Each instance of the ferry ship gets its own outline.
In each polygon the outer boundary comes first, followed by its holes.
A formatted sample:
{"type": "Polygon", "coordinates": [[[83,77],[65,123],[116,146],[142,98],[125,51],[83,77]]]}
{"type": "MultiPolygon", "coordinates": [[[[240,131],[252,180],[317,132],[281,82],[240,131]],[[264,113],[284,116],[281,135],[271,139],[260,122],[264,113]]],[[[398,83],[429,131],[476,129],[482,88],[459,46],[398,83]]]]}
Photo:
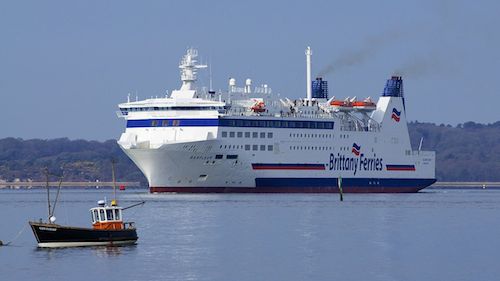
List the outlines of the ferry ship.
{"type": "Polygon", "coordinates": [[[118,141],[119,145],[144,174],[148,181],[151,192],[205,193],[218,192],[243,193],[337,193],[341,182],[344,193],[383,193],[416,192],[435,182],[435,152],[420,150],[412,150],[407,125],[402,77],[394,75],[388,80],[378,101],[355,97],[337,98],[328,96],[328,82],[320,78],[311,80],[311,48],[306,48],[306,98],[290,99],[275,95],[267,84],[252,88],[252,79],[247,79],[242,87],[238,87],[234,78],[229,79],[227,91],[214,91],[210,89],[196,87],[197,72],[207,66],[199,62],[197,49],[188,49],[179,64],[182,86],[165,97],[131,101],[129,96],[127,102],[119,104],[118,116],[126,120],[126,128],[118,141]]]}

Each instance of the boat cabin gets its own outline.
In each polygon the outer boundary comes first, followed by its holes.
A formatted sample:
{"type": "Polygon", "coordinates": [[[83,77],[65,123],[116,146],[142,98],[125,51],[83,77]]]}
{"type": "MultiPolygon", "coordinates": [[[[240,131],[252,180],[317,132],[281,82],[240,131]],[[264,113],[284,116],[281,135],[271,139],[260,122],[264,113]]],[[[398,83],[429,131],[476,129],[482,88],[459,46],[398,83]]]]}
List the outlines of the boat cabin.
{"type": "Polygon", "coordinates": [[[92,221],[93,229],[108,230],[119,230],[124,229],[124,224],[122,218],[122,208],[117,206],[115,199],[111,202],[111,206],[108,206],[104,200],[98,200],[98,206],[90,209],[92,221]]]}

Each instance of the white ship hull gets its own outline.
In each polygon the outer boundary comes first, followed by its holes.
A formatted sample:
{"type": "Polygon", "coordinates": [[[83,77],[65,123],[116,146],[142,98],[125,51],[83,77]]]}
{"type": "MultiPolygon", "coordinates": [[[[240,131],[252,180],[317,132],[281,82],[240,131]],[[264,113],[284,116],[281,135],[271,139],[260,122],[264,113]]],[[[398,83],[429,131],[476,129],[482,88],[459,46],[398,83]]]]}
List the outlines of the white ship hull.
{"type": "Polygon", "coordinates": [[[233,94],[228,96],[229,101],[199,98],[192,88],[194,66],[188,64],[186,57],[180,67],[189,71],[183,73],[183,85],[181,89],[173,92],[170,98],[153,99],[120,104],[121,116],[127,120],[127,126],[118,143],[124,151],[146,176],[151,192],[298,192],[331,193],[338,192],[341,184],[343,192],[416,192],[435,182],[434,152],[412,150],[408,132],[401,77],[394,77],[389,80],[383,95],[376,104],[370,101],[371,108],[359,107],[348,107],[349,101],[341,102],[341,109],[330,106],[330,102],[306,100],[291,101],[287,99],[265,103],[263,98],[248,98],[249,87],[239,100],[233,94]]]}

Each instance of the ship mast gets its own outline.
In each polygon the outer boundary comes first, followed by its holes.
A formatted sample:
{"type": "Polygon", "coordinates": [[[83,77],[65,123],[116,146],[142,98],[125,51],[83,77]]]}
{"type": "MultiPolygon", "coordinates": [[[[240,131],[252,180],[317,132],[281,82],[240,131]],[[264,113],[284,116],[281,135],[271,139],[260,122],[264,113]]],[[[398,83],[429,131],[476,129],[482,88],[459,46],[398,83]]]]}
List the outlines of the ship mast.
{"type": "Polygon", "coordinates": [[[202,69],[208,66],[204,64],[197,64],[198,51],[193,48],[189,48],[186,53],[181,60],[179,67],[181,70],[181,78],[182,82],[181,91],[186,90],[195,90],[194,84],[197,79],[196,73],[198,69],[202,69]]]}

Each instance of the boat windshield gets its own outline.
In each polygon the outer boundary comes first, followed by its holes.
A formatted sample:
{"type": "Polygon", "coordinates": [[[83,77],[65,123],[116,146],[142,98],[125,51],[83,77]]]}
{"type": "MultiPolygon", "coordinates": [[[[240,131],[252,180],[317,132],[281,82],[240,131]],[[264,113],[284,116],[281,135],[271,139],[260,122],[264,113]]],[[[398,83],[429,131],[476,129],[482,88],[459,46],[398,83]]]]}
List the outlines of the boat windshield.
{"type": "Polygon", "coordinates": [[[114,214],[113,209],[108,209],[106,210],[107,220],[114,220],[115,218],[114,219],[114,214]]]}
{"type": "Polygon", "coordinates": [[[115,220],[120,220],[120,210],[118,209],[113,210],[115,211],[115,220]]]}
{"type": "Polygon", "coordinates": [[[105,221],[106,219],[104,209],[100,209],[99,212],[99,221],[105,221]]]}

